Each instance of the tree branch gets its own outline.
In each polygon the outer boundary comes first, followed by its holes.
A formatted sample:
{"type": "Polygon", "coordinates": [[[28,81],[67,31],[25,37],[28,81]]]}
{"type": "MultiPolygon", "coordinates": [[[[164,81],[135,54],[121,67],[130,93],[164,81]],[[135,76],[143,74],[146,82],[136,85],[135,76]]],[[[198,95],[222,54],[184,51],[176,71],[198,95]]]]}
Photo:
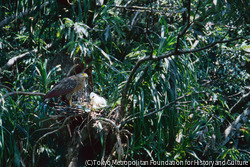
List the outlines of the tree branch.
{"type": "Polygon", "coordinates": [[[246,105],[250,100],[250,92],[247,93],[247,94],[240,98],[241,99],[230,108],[229,113],[231,113],[232,114],[237,112],[241,110],[242,108],[242,107],[246,106],[246,105]]]}
{"type": "Polygon", "coordinates": [[[147,18],[147,22],[146,27],[147,25],[146,30],[146,38],[148,41],[150,45],[151,49],[150,57],[152,58],[153,57],[154,47],[150,39],[149,38],[149,21],[152,15],[153,11],[152,3],[151,0],[150,0],[151,12],[152,13],[148,14],[147,18]]]}
{"type": "MultiPolygon", "coordinates": [[[[4,70],[9,68],[13,65],[18,61],[19,61],[25,57],[33,53],[37,53],[38,51],[38,49],[34,49],[30,51],[29,51],[18,56],[16,56],[8,60],[8,61],[4,66],[0,68],[0,72],[2,72],[4,70]]],[[[47,49],[49,49],[52,45],[52,43],[48,44],[44,47],[47,49]]]]}
{"type": "Polygon", "coordinates": [[[113,126],[115,128],[116,132],[118,132],[120,127],[120,125],[116,125],[115,122],[107,118],[101,117],[96,117],[98,118],[93,118],[93,120],[98,120],[102,121],[107,122],[113,126]]]}
{"type": "Polygon", "coordinates": [[[247,107],[242,114],[238,116],[235,120],[235,121],[232,122],[229,127],[228,126],[224,132],[224,140],[221,145],[222,145],[222,146],[226,144],[236,132],[236,131],[240,129],[241,126],[249,120],[250,108],[250,107],[247,107]]]}
{"type": "Polygon", "coordinates": [[[10,91],[12,91],[12,89],[5,85],[1,84],[0,83],[0,87],[2,87],[8,89],[10,91]]]}
{"type": "Polygon", "coordinates": [[[0,67],[0,72],[4,70],[9,68],[10,67],[14,64],[16,64],[14,63],[28,55],[32,54],[33,53],[37,53],[38,50],[36,49],[32,49],[34,50],[29,51],[18,56],[16,56],[8,60],[8,61],[1,69],[0,67]]]}
{"type": "Polygon", "coordinates": [[[146,58],[139,60],[132,70],[127,80],[122,92],[121,103],[121,116],[122,118],[125,116],[125,112],[126,112],[125,110],[126,106],[125,108],[126,100],[126,96],[128,91],[129,85],[132,80],[133,77],[137,70],[140,66],[143,63],[153,59],[151,56],[147,56],[146,58]]]}
{"type": "Polygon", "coordinates": [[[177,54],[179,52],[179,48],[180,38],[185,34],[188,29],[193,23],[193,22],[189,23],[188,24],[182,32],[178,34],[177,40],[176,44],[175,51],[177,54]]]}
{"type": "Polygon", "coordinates": [[[122,92],[121,99],[121,117],[123,118],[126,114],[126,105],[125,107],[127,94],[129,87],[129,85],[132,80],[133,77],[137,70],[141,65],[142,64],[148,61],[158,61],[165,58],[172,57],[170,56],[185,54],[197,52],[204,50],[205,50],[214,46],[217,44],[222,43],[227,43],[241,39],[245,39],[246,38],[242,36],[240,37],[234,38],[227,40],[223,40],[224,38],[223,36],[223,39],[210,44],[204,47],[202,47],[197,49],[183,50],[185,51],[179,50],[176,53],[176,50],[160,56],[156,57],[154,57],[148,56],[144,58],[139,60],[134,67],[131,72],[127,80],[122,92]]]}
{"type": "MultiPolygon", "coordinates": [[[[143,116],[146,117],[153,114],[158,113],[158,112],[170,107],[174,104],[179,103],[177,102],[185,98],[196,95],[208,93],[205,91],[202,92],[198,92],[187,95],[184,95],[177,98],[173,101],[167,104],[159,109],[148,113],[143,116]]],[[[129,122],[136,119],[141,118],[139,117],[133,117],[135,116],[134,114],[132,118],[130,117],[127,118],[123,120],[120,126],[122,126],[128,122],[129,122]]]]}
{"type": "MultiPolygon", "coordinates": [[[[176,44],[175,51],[177,54],[179,51],[180,39],[186,32],[194,22],[194,21],[190,23],[191,9],[191,2],[192,1],[188,0],[187,4],[188,12],[187,25],[184,30],[180,33],[178,35],[176,44]]],[[[198,10],[198,5],[197,7],[197,12],[198,10]]]]}
{"type": "Polygon", "coordinates": [[[0,98],[0,103],[7,97],[13,95],[22,95],[37,96],[45,96],[46,94],[38,92],[28,92],[16,91],[12,91],[14,92],[10,92],[6,94],[1,97],[0,98]]]}
{"type": "Polygon", "coordinates": [[[188,22],[187,20],[188,26],[190,24],[190,20],[191,12],[191,0],[188,0],[188,22]]]}
{"type": "Polygon", "coordinates": [[[179,51],[179,54],[184,54],[198,52],[204,50],[205,50],[214,46],[217,44],[222,43],[227,43],[241,39],[245,39],[246,38],[242,36],[240,37],[234,38],[227,40],[220,40],[210,44],[206,46],[201,48],[188,50],[184,51],[179,51]]]}
{"type": "MultiPolygon", "coordinates": [[[[122,9],[136,11],[154,12],[160,12],[158,11],[165,13],[171,13],[169,14],[176,13],[182,13],[186,11],[184,10],[176,10],[175,8],[171,8],[171,6],[168,7],[168,6],[161,7],[161,10],[160,10],[157,8],[153,7],[149,7],[135,6],[126,6],[114,5],[110,5],[110,7],[120,8],[122,9]]],[[[103,6],[101,5],[96,5],[99,6],[103,6]]]]}

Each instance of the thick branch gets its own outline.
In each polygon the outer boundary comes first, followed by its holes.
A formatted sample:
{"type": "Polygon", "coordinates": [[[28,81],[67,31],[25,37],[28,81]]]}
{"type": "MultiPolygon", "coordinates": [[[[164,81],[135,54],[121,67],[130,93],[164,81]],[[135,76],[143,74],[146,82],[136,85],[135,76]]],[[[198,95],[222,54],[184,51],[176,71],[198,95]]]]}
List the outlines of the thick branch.
{"type": "MultiPolygon", "coordinates": [[[[16,56],[8,60],[8,61],[1,69],[0,67],[0,72],[2,72],[2,71],[7,69],[14,65],[16,62],[21,60],[25,57],[33,53],[37,53],[38,51],[38,49],[34,49],[30,51],[29,51],[18,56],[16,56]]],[[[50,48],[52,45],[53,44],[49,44],[45,46],[46,49],[50,48]]]]}
{"type": "Polygon", "coordinates": [[[125,112],[126,106],[125,107],[126,102],[127,94],[129,88],[129,84],[131,83],[133,77],[137,70],[141,65],[142,64],[148,61],[158,61],[162,59],[170,57],[176,55],[192,53],[197,52],[208,49],[216,45],[216,44],[223,43],[227,43],[241,39],[244,39],[244,37],[240,36],[242,37],[239,37],[227,40],[220,40],[210,44],[204,47],[202,47],[197,49],[183,50],[185,51],[181,50],[176,51],[176,50],[160,56],[156,57],[154,57],[148,56],[138,61],[137,63],[132,70],[127,80],[122,92],[121,101],[121,116],[122,118],[125,116],[126,110],[125,112]]]}
{"type": "Polygon", "coordinates": [[[9,68],[10,67],[14,64],[19,60],[20,60],[26,56],[32,54],[32,53],[36,53],[37,51],[37,49],[33,49],[33,50],[22,54],[18,56],[16,56],[12,58],[1,68],[0,67],[0,71],[2,71],[9,68]]]}

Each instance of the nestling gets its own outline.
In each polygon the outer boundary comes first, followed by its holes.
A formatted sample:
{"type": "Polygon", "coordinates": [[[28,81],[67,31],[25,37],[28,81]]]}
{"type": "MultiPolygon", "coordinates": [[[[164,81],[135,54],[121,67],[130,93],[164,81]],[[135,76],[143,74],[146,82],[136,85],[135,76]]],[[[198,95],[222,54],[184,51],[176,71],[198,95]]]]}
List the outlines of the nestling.
{"type": "Polygon", "coordinates": [[[107,100],[106,102],[105,98],[102,97],[93,92],[91,92],[90,95],[91,102],[90,102],[93,108],[95,109],[102,108],[107,106],[107,100]]]}

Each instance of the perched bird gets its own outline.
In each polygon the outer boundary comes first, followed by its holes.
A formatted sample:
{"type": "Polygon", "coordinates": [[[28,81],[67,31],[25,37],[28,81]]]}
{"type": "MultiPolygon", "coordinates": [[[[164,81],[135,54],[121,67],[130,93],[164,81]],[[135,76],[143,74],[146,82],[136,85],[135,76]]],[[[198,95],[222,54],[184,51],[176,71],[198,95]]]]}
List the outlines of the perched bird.
{"type": "Polygon", "coordinates": [[[59,96],[64,95],[69,102],[70,107],[72,104],[72,95],[79,91],[80,90],[84,88],[85,84],[85,79],[89,76],[85,73],[81,73],[76,75],[75,75],[65,78],[62,80],[56,85],[45,95],[45,99],[59,96]]]}
{"type": "Polygon", "coordinates": [[[91,102],[90,102],[93,108],[95,109],[102,108],[107,106],[107,100],[106,102],[105,98],[102,97],[93,92],[91,92],[90,95],[91,102]]]}

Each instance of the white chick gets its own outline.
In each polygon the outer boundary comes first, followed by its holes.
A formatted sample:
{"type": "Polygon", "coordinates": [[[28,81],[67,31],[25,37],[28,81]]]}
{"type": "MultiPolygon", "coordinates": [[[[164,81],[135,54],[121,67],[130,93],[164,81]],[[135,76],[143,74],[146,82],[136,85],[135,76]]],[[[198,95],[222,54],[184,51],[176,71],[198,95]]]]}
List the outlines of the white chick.
{"type": "Polygon", "coordinates": [[[102,97],[93,92],[91,92],[90,95],[91,102],[90,102],[93,108],[96,109],[102,108],[107,106],[107,100],[106,102],[105,98],[102,97]]]}

